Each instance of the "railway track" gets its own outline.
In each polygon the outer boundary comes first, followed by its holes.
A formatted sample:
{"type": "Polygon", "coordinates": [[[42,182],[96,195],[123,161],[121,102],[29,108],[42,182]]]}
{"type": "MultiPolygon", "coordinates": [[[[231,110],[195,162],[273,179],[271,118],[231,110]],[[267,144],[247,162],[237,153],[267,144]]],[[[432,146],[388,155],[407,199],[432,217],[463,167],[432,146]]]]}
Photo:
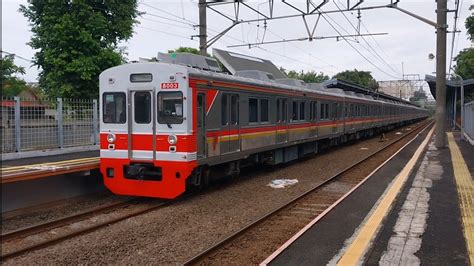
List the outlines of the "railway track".
{"type": "Polygon", "coordinates": [[[126,219],[146,213],[169,205],[172,201],[165,201],[142,199],[132,199],[125,201],[106,205],[69,216],[44,223],[6,233],[1,235],[2,249],[1,260],[3,261],[23,254],[35,250],[47,247],[60,242],[86,233],[91,232],[126,219]],[[116,213],[117,211],[125,209],[122,213],[116,213]]]}
{"type": "Polygon", "coordinates": [[[347,193],[362,183],[367,175],[364,174],[363,165],[371,162],[375,167],[388,160],[395,152],[400,150],[413,140],[423,131],[432,125],[432,121],[426,121],[408,133],[401,136],[387,145],[315,186],[279,207],[271,211],[237,231],[185,262],[184,265],[209,264],[259,264],[264,258],[258,258],[264,253],[269,255],[283,243],[315,218],[326,214],[331,206],[341,202],[347,193]],[[416,136],[407,141],[407,138],[416,134],[416,136]],[[385,155],[381,160],[375,158],[385,155]],[[393,148],[396,151],[390,152],[393,148]],[[407,144],[402,143],[406,140],[407,144]]]}

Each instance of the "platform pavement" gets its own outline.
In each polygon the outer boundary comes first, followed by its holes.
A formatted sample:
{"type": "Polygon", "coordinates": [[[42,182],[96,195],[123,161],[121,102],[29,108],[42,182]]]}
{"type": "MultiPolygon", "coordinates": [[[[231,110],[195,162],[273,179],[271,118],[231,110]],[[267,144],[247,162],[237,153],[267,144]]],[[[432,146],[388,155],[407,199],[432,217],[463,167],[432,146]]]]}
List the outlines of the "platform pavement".
{"type": "Polygon", "coordinates": [[[86,158],[99,157],[99,149],[96,150],[79,152],[62,154],[56,155],[37,157],[8,160],[6,161],[1,161],[1,167],[4,168],[14,166],[20,166],[36,164],[56,162],[68,160],[72,160],[86,158]]]}
{"type": "MultiPolygon", "coordinates": [[[[386,217],[368,246],[362,248],[363,252],[356,263],[371,265],[416,265],[420,264],[469,265],[470,258],[473,265],[473,234],[468,230],[473,230],[474,194],[473,180],[474,172],[474,147],[464,142],[460,142],[458,133],[453,133],[449,148],[437,150],[431,140],[428,144],[428,148],[417,161],[386,217]],[[459,146],[460,155],[452,157],[453,141],[459,146]],[[455,177],[454,167],[458,175],[464,165],[464,180],[455,177]],[[458,161],[463,158],[464,164],[458,161]]],[[[345,264],[350,248],[357,240],[367,224],[373,222],[369,219],[380,204],[380,199],[386,196],[385,189],[389,186],[390,182],[407,164],[422,140],[418,138],[383,167],[353,194],[294,242],[272,261],[270,265],[308,265],[345,264]]]]}

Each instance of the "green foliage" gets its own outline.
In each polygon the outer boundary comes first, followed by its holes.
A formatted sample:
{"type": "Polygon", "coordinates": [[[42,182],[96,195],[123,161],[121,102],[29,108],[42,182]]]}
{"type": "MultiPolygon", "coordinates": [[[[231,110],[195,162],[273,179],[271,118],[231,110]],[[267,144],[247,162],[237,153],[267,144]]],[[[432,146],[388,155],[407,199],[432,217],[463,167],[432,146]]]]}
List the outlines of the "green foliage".
{"type": "MultiPolygon", "coordinates": [[[[466,21],[465,22],[465,26],[467,30],[467,32],[471,41],[474,41],[474,13],[471,13],[471,16],[467,17],[466,21]]],[[[474,5],[471,5],[469,9],[470,10],[474,10],[474,5]]]]}
{"type": "Polygon", "coordinates": [[[416,102],[420,101],[427,100],[428,97],[427,96],[425,92],[421,87],[420,89],[414,92],[414,96],[409,99],[412,102],[416,102]]]}
{"type": "MultiPolygon", "coordinates": [[[[168,50],[168,53],[189,53],[193,54],[200,55],[200,53],[199,49],[194,48],[190,47],[179,47],[179,48],[172,50],[168,50]]],[[[210,56],[209,54],[208,56],[210,56]]]]}
{"type": "Polygon", "coordinates": [[[329,80],[329,76],[328,76],[323,73],[322,72],[318,73],[314,71],[304,72],[302,71],[299,73],[293,70],[292,70],[287,73],[287,77],[302,80],[307,83],[320,83],[329,80]]]}
{"type": "Polygon", "coordinates": [[[25,74],[25,68],[15,65],[14,60],[14,55],[8,55],[0,58],[0,75],[2,86],[2,96],[11,97],[16,96],[28,86],[25,81],[15,76],[21,74],[25,74]]]}
{"type": "Polygon", "coordinates": [[[463,50],[455,57],[456,65],[454,71],[456,74],[460,75],[463,79],[467,79],[474,78],[474,48],[467,48],[463,50]]]}
{"type": "Polygon", "coordinates": [[[370,71],[359,71],[355,69],[353,70],[347,70],[339,73],[334,76],[333,79],[338,79],[353,83],[370,89],[373,90],[377,90],[379,86],[377,82],[372,76],[370,71]]]}
{"type": "MultiPolygon", "coordinates": [[[[467,48],[459,52],[460,53],[455,57],[456,65],[454,71],[456,74],[460,75],[463,79],[467,79],[474,78],[474,48],[467,48]]],[[[474,13],[466,19],[465,25],[468,33],[470,37],[471,41],[474,41],[474,13]]],[[[470,5],[470,10],[474,10],[474,5],[470,5]]]]}
{"type": "Polygon", "coordinates": [[[135,18],[138,14],[136,0],[85,1],[74,0],[72,1],[31,1],[26,5],[21,5],[20,10],[28,19],[32,28],[33,36],[29,45],[33,48],[38,50],[35,55],[35,64],[42,68],[39,77],[39,84],[50,97],[84,98],[97,97],[98,93],[98,76],[103,70],[124,63],[123,52],[118,46],[119,42],[130,38],[133,33],[133,26],[136,22],[135,18]]]}

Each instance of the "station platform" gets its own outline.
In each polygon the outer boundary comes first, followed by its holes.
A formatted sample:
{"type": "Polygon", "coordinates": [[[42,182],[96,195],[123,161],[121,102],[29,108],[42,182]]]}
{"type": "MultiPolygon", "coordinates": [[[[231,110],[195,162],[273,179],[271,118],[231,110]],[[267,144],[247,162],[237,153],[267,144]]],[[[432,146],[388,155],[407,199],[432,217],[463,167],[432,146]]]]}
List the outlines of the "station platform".
{"type": "Polygon", "coordinates": [[[1,207],[2,216],[8,213],[22,213],[41,206],[46,206],[55,202],[60,202],[77,196],[106,191],[99,173],[99,150],[89,151],[48,156],[2,161],[1,174],[1,196],[2,200],[1,207]]]}
{"type": "Polygon", "coordinates": [[[448,133],[448,144],[446,148],[438,149],[434,146],[432,131],[422,134],[376,172],[363,184],[312,226],[302,230],[264,261],[260,265],[358,265],[362,264],[373,265],[418,265],[422,264],[451,265],[474,265],[474,146],[462,141],[458,132],[448,133]]]}
{"type": "Polygon", "coordinates": [[[45,177],[53,175],[58,175],[84,171],[94,170],[99,168],[99,153],[99,150],[89,151],[49,156],[2,161],[1,174],[1,184],[34,179],[45,177]]]}

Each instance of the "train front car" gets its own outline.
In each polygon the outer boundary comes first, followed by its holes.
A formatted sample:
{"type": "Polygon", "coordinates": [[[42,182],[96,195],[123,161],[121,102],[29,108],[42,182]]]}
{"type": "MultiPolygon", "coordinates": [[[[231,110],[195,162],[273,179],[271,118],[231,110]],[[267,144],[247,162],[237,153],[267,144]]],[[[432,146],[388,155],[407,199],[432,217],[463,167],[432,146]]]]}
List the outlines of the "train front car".
{"type": "Polygon", "coordinates": [[[193,135],[192,102],[192,93],[190,88],[187,69],[182,66],[163,63],[137,63],[118,66],[104,71],[100,76],[100,169],[103,176],[105,186],[115,194],[165,198],[172,199],[185,192],[186,180],[196,166],[196,141],[193,135]]]}

